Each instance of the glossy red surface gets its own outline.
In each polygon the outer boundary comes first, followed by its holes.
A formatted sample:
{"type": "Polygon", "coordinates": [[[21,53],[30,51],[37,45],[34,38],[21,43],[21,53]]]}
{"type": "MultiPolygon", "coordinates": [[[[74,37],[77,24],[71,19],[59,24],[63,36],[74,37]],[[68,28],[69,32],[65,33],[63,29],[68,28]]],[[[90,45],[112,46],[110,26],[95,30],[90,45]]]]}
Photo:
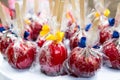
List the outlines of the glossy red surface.
{"type": "Polygon", "coordinates": [[[67,52],[66,48],[62,45],[61,44],[63,43],[59,44],[60,43],[57,44],[54,42],[51,43],[46,46],[42,46],[44,47],[41,49],[39,60],[41,68],[41,71],[48,75],[53,76],[61,74],[62,65],[65,60],[67,57],[67,52]]]}
{"type": "Polygon", "coordinates": [[[112,38],[111,31],[108,29],[104,29],[100,31],[100,43],[103,44],[103,43],[111,38],[112,38]]]}
{"type": "Polygon", "coordinates": [[[16,43],[11,43],[6,52],[8,60],[8,63],[13,67],[19,69],[24,69],[29,68],[32,64],[35,58],[36,50],[36,48],[35,47],[30,45],[31,44],[27,44],[23,42],[18,44],[17,43],[17,47],[16,45],[15,47],[16,43]]]}
{"type": "Polygon", "coordinates": [[[44,39],[40,39],[39,37],[39,40],[37,42],[38,46],[41,47],[42,47],[46,40],[44,39]]]}
{"type": "Polygon", "coordinates": [[[30,38],[34,41],[37,39],[39,34],[42,29],[42,25],[36,22],[35,23],[34,25],[30,25],[31,29],[30,36],[30,38]]]}
{"type": "Polygon", "coordinates": [[[12,42],[11,38],[6,37],[2,37],[0,41],[0,50],[4,57],[5,56],[6,56],[5,52],[7,48],[10,44],[11,42],[12,44],[12,42]]]}
{"type": "Polygon", "coordinates": [[[117,49],[117,45],[113,42],[106,42],[104,47],[103,48],[103,53],[105,54],[103,60],[104,58],[104,62],[106,66],[113,68],[120,69],[120,52],[118,47],[117,49]]]}
{"type": "Polygon", "coordinates": [[[76,37],[72,37],[70,40],[70,48],[71,50],[78,46],[78,42],[79,42],[78,36],[74,36],[76,37]]]}
{"type": "Polygon", "coordinates": [[[94,75],[96,71],[100,68],[101,64],[101,59],[100,55],[98,55],[95,53],[92,54],[90,53],[85,52],[87,51],[83,52],[84,48],[75,47],[77,48],[73,49],[71,53],[70,52],[70,56],[66,62],[66,63],[68,67],[65,68],[68,68],[69,72],[68,70],[69,74],[71,74],[77,77],[90,77],[94,75]]]}

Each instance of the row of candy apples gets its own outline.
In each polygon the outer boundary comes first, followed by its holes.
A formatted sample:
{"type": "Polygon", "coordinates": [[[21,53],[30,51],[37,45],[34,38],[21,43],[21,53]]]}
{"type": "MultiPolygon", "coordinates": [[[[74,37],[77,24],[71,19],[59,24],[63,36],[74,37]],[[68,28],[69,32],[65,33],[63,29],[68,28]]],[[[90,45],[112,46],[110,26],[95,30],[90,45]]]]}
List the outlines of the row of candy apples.
{"type": "Polygon", "coordinates": [[[23,3],[22,8],[16,1],[15,6],[15,14],[11,16],[4,11],[3,6],[0,6],[0,11],[1,11],[0,15],[2,23],[0,27],[0,51],[5,58],[12,67],[18,69],[25,69],[30,68],[33,63],[33,62],[39,64],[40,66],[41,72],[42,72],[48,75],[53,76],[65,74],[73,75],[79,77],[90,77],[94,75],[96,71],[100,68],[103,63],[108,67],[114,68],[116,69],[120,69],[120,61],[119,40],[119,26],[120,4],[118,4],[117,12],[116,15],[115,19],[113,18],[108,18],[110,11],[105,7],[104,7],[102,2],[94,1],[95,3],[95,10],[90,11],[89,14],[85,15],[87,10],[86,11],[85,4],[86,2],[83,0],[79,0],[80,11],[76,9],[76,5],[78,8],[77,2],[71,0],[72,8],[72,10],[70,10],[70,6],[67,6],[68,10],[67,13],[65,10],[66,6],[64,5],[69,5],[69,4],[68,0],[65,1],[61,0],[55,0],[54,3],[55,3],[53,8],[53,1],[49,0],[50,6],[50,14],[47,18],[43,20],[43,15],[40,15],[43,13],[38,11],[38,0],[34,0],[34,4],[35,4],[33,13],[26,12],[26,1],[28,0],[23,0],[23,3]],[[68,40],[70,44],[65,45],[68,40]],[[64,14],[65,18],[61,19],[64,14]],[[80,14],[80,18],[78,18],[78,14],[80,14]],[[63,25],[61,24],[64,23],[63,25]]]}

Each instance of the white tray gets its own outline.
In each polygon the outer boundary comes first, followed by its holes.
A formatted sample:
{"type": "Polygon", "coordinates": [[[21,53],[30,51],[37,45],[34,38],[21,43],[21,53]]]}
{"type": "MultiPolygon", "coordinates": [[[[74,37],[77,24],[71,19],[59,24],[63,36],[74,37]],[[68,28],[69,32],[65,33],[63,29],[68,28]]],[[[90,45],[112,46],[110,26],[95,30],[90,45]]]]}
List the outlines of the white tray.
{"type": "Polygon", "coordinates": [[[23,71],[19,71],[15,69],[11,68],[11,66],[7,63],[8,62],[4,60],[1,54],[0,55],[0,74],[1,74],[7,78],[7,79],[14,80],[120,80],[120,70],[115,70],[104,67],[103,67],[98,71],[94,77],[90,78],[76,78],[71,76],[65,75],[66,76],[61,76],[53,77],[47,76],[43,74],[38,71],[39,72],[31,72],[27,70],[23,71]]]}

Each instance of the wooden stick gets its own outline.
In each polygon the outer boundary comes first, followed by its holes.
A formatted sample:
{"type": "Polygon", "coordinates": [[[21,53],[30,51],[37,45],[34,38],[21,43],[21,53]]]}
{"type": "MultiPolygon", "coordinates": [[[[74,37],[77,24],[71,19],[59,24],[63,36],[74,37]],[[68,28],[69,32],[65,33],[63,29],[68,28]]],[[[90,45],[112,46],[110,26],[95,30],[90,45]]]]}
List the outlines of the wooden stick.
{"type": "Polygon", "coordinates": [[[52,13],[53,9],[53,2],[54,1],[50,0],[49,1],[50,12],[52,13]]]}
{"type": "Polygon", "coordinates": [[[2,23],[4,26],[7,26],[6,19],[6,17],[3,10],[2,4],[0,2],[0,15],[2,23]]]}
{"type": "Polygon", "coordinates": [[[7,13],[4,9],[3,7],[3,12],[5,16],[7,23],[7,25],[8,23],[10,27],[11,24],[11,16],[8,14],[11,12],[7,13]]]}
{"type": "Polygon", "coordinates": [[[36,15],[39,11],[39,0],[34,0],[34,11],[36,15]]]}
{"type": "Polygon", "coordinates": [[[84,11],[85,7],[84,4],[84,0],[79,0],[80,4],[80,25],[81,23],[80,27],[83,28],[85,27],[85,9],[84,11]]]}
{"type": "Polygon", "coordinates": [[[116,15],[117,17],[120,13],[120,3],[118,3],[116,15]]]}
{"type": "Polygon", "coordinates": [[[22,17],[20,8],[19,3],[16,2],[15,5],[16,15],[17,25],[20,31],[19,34],[21,37],[23,34],[23,29],[24,31],[23,26],[22,18],[20,17],[22,17]]]}
{"type": "Polygon", "coordinates": [[[64,9],[64,11],[68,11],[68,7],[67,7],[69,3],[69,0],[65,0],[64,4],[66,5],[64,9]]]}
{"type": "Polygon", "coordinates": [[[26,11],[27,4],[27,0],[23,0],[23,4],[22,11],[22,17],[25,15],[26,11]]]}
{"type": "Polygon", "coordinates": [[[65,1],[61,0],[60,3],[58,14],[57,19],[58,23],[60,24],[59,29],[60,31],[61,27],[62,18],[64,6],[65,1]]]}
{"type": "Polygon", "coordinates": [[[92,26],[92,28],[95,32],[96,30],[98,27],[97,27],[99,23],[99,18],[94,18],[92,26]]]}
{"type": "Polygon", "coordinates": [[[103,6],[104,8],[105,6],[105,1],[104,0],[100,0],[103,6]]]}
{"type": "Polygon", "coordinates": [[[69,4],[69,0],[65,0],[64,4],[65,3],[67,6],[69,4]]]}
{"type": "Polygon", "coordinates": [[[55,2],[54,7],[52,14],[53,12],[53,16],[56,16],[56,7],[58,2],[57,1],[59,0],[55,0],[54,4],[55,2]]]}
{"type": "Polygon", "coordinates": [[[75,10],[76,10],[75,0],[70,0],[74,11],[75,10]]]}
{"type": "Polygon", "coordinates": [[[53,12],[53,16],[57,16],[58,12],[58,11],[60,0],[55,0],[55,4],[53,12]]]}
{"type": "Polygon", "coordinates": [[[117,27],[120,23],[120,3],[118,3],[117,10],[115,18],[116,22],[115,20],[115,26],[117,27]]]}

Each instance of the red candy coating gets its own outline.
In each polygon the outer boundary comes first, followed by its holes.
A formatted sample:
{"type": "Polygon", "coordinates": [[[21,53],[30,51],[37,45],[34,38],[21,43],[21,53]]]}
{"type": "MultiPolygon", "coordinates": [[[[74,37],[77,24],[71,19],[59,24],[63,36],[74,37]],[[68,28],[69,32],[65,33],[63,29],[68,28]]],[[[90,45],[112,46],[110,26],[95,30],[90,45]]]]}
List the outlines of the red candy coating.
{"type": "Polygon", "coordinates": [[[111,31],[107,29],[104,29],[100,31],[100,43],[103,44],[103,43],[111,38],[112,38],[111,31]]]}
{"type": "Polygon", "coordinates": [[[78,46],[78,42],[79,42],[78,36],[74,37],[73,36],[70,40],[70,48],[71,50],[78,46]]]}
{"type": "Polygon", "coordinates": [[[117,49],[117,46],[114,41],[112,42],[113,41],[109,41],[105,43],[103,47],[103,53],[105,54],[103,58],[104,60],[105,65],[112,68],[119,69],[120,69],[120,52],[118,47],[117,49]]]}
{"type": "Polygon", "coordinates": [[[6,56],[5,52],[7,48],[10,44],[11,42],[12,44],[12,40],[10,38],[6,37],[2,37],[2,39],[0,41],[0,50],[3,55],[6,56]]]}
{"type": "Polygon", "coordinates": [[[21,43],[15,42],[17,43],[11,43],[6,52],[8,60],[8,63],[13,67],[19,69],[24,69],[29,68],[32,64],[35,58],[36,50],[35,46],[34,46],[30,43],[28,43],[28,44],[24,42],[19,42],[21,43]]]}
{"type": "Polygon", "coordinates": [[[67,57],[67,51],[65,47],[64,47],[62,43],[58,43],[58,44],[54,42],[49,42],[51,43],[48,42],[44,44],[40,52],[39,63],[40,61],[41,71],[48,75],[49,75],[53,76],[61,74],[62,65],[65,60],[67,57]]]}
{"type": "Polygon", "coordinates": [[[35,23],[34,25],[30,25],[31,29],[30,36],[30,38],[34,41],[37,39],[39,34],[42,29],[42,25],[36,22],[35,23]]]}
{"type": "Polygon", "coordinates": [[[70,48],[71,50],[78,46],[78,41],[79,43],[80,38],[84,36],[84,32],[80,31],[82,32],[79,32],[75,34],[74,35],[74,36],[70,38],[70,48]]]}
{"type": "Polygon", "coordinates": [[[76,47],[77,48],[73,49],[71,53],[69,58],[66,60],[65,65],[67,65],[66,68],[67,68],[67,72],[70,72],[68,73],[78,77],[90,77],[94,75],[96,71],[100,68],[101,64],[101,58],[99,54],[95,53],[88,52],[87,54],[87,50],[86,52],[85,48],[82,48],[76,47]]]}
{"type": "Polygon", "coordinates": [[[73,36],[75,32],[70,30],[69,28],[67,31],[66,29],[65,36],[68,40],[69,39],[73,36]]]}
{"type": "Polygon", "coordinates": [[[46,40],[41,38],[40,37],[37,41],[38,46],[41,47],[42,47],[46,40]]]}

